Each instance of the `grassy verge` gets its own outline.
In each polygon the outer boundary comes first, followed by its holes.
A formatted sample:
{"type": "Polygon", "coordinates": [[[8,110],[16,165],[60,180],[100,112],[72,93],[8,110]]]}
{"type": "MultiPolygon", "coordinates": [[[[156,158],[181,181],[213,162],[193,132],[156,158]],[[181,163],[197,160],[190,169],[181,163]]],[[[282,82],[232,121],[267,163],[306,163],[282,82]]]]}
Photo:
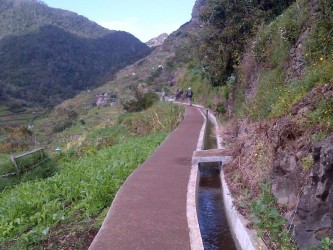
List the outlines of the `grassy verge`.
{"type": "MultiPolygon", "coordinates": [[[[152,154],[155,149],[164,139],[169,131],[173,129],[179,123],[183,108],[168,103],[157,105],[146,111],[140,113],[123,115],[119,122],[113,126],[93,129],[81,142],[71,144],[69,148],[61,153],[54,156],[57,160],[58,172],[53,176],[43,180],[38,180],[22,183],[11,189],[4,190],[0,196],[0,249],[25,249],[41,247],[49,237],[60,232],[72,234],[74,232],[67,227],[71,227],[81,232],[88,231],[88,221],[99,216],[111,203],[117,191],[130,173],[152,154]]],[[[96,220],[96,224],[92,230],[100,224],[100,220],[96,220]]],[[[75,243],[81,245],[80,241],[75,243]]]]}

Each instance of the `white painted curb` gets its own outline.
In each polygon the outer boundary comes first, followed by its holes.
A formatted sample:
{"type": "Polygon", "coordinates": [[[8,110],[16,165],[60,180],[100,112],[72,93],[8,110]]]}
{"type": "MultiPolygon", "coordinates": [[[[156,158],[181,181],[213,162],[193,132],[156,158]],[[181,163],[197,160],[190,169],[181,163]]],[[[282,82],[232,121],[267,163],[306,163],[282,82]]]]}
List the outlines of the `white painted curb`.
{"type": "MultiPolygon", "coordinates": [[[[189,229],[190,243],[192,250],[204,250],[203,243],[198,220],[196,207],[197,207],[196,201],[197,201],[196,197],[198,186],[198,180],[199,176],[198,171],[198,164],[192,161],[192,165],[190,175],[189,181],[187,189],[187,197],[186,208],[187,220],[189,229]]],[[[202,127],[200,132],[196,150],[202,150],[203,146],[204,135],[206,126],[206,119],[204,115],[200,112],[204,118],[204,123],[202,127]]]]}

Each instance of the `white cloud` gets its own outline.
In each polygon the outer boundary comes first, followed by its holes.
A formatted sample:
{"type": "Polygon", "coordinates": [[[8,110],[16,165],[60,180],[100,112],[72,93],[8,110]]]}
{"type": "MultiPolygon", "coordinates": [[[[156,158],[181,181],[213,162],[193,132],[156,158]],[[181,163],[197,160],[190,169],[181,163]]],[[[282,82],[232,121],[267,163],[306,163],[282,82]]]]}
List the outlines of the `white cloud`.
{"type": "Polygon", "coordinates": [[[167,33],[169,34],[174,31],[178,29],[181,24],[173,23],[166,23],[162,24],[154,23],[147,25],[142,24],[139,19],[133,17],[128,19],[120,20],[104,20],[96,21],[100,25],[111,30],[120,30],[128,32],[132,34],[143,42],[147,42],[150,39],[158,36],[163,33],[167,33]]]}

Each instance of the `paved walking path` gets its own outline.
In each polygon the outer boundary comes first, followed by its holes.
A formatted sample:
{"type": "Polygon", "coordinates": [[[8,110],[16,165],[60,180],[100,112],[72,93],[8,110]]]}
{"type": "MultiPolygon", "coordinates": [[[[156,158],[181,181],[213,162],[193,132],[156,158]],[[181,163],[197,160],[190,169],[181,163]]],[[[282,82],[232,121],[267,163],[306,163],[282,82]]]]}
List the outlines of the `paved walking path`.
{"type": "Polygon", "coordinates": [[[196,107],[186,106],[185,119],[180,125],[162,144],[149,159],[145,162],[131,175],[128,178],[116,195],[108,214],[98,234],[89,249],[92,250],[137,250],[158,250],[163,249],[178,250],[185,250],[190,249],[189,231],[187,222],[186,211],[186,203],[187,187],[189,179],[191,167],[191,159],[193,151],[195,151],[200,131],[203,124],[203,118],[196,107]]]}

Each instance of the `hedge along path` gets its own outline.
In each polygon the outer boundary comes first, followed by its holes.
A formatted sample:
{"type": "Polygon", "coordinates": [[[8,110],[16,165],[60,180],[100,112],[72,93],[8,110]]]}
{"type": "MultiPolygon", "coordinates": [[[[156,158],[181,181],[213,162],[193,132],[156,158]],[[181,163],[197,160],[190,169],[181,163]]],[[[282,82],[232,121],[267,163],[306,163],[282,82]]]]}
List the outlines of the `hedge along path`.
{"type": "Polygon", "coordinates": [[[143,249],[147,250],[166,249],[190,249],[190,242],[186,211],[187,187],[191,169],[191,157],[196,148],[199,135],[204,120],[198,109],[194,107],[186,106],[185,118],[179,126],[161,145],[150,158],[131,174],[118,192],[114,200],[106,218],[98,234],[95,238],[89,249],[91,250],[108,249],[143,249]]]}

